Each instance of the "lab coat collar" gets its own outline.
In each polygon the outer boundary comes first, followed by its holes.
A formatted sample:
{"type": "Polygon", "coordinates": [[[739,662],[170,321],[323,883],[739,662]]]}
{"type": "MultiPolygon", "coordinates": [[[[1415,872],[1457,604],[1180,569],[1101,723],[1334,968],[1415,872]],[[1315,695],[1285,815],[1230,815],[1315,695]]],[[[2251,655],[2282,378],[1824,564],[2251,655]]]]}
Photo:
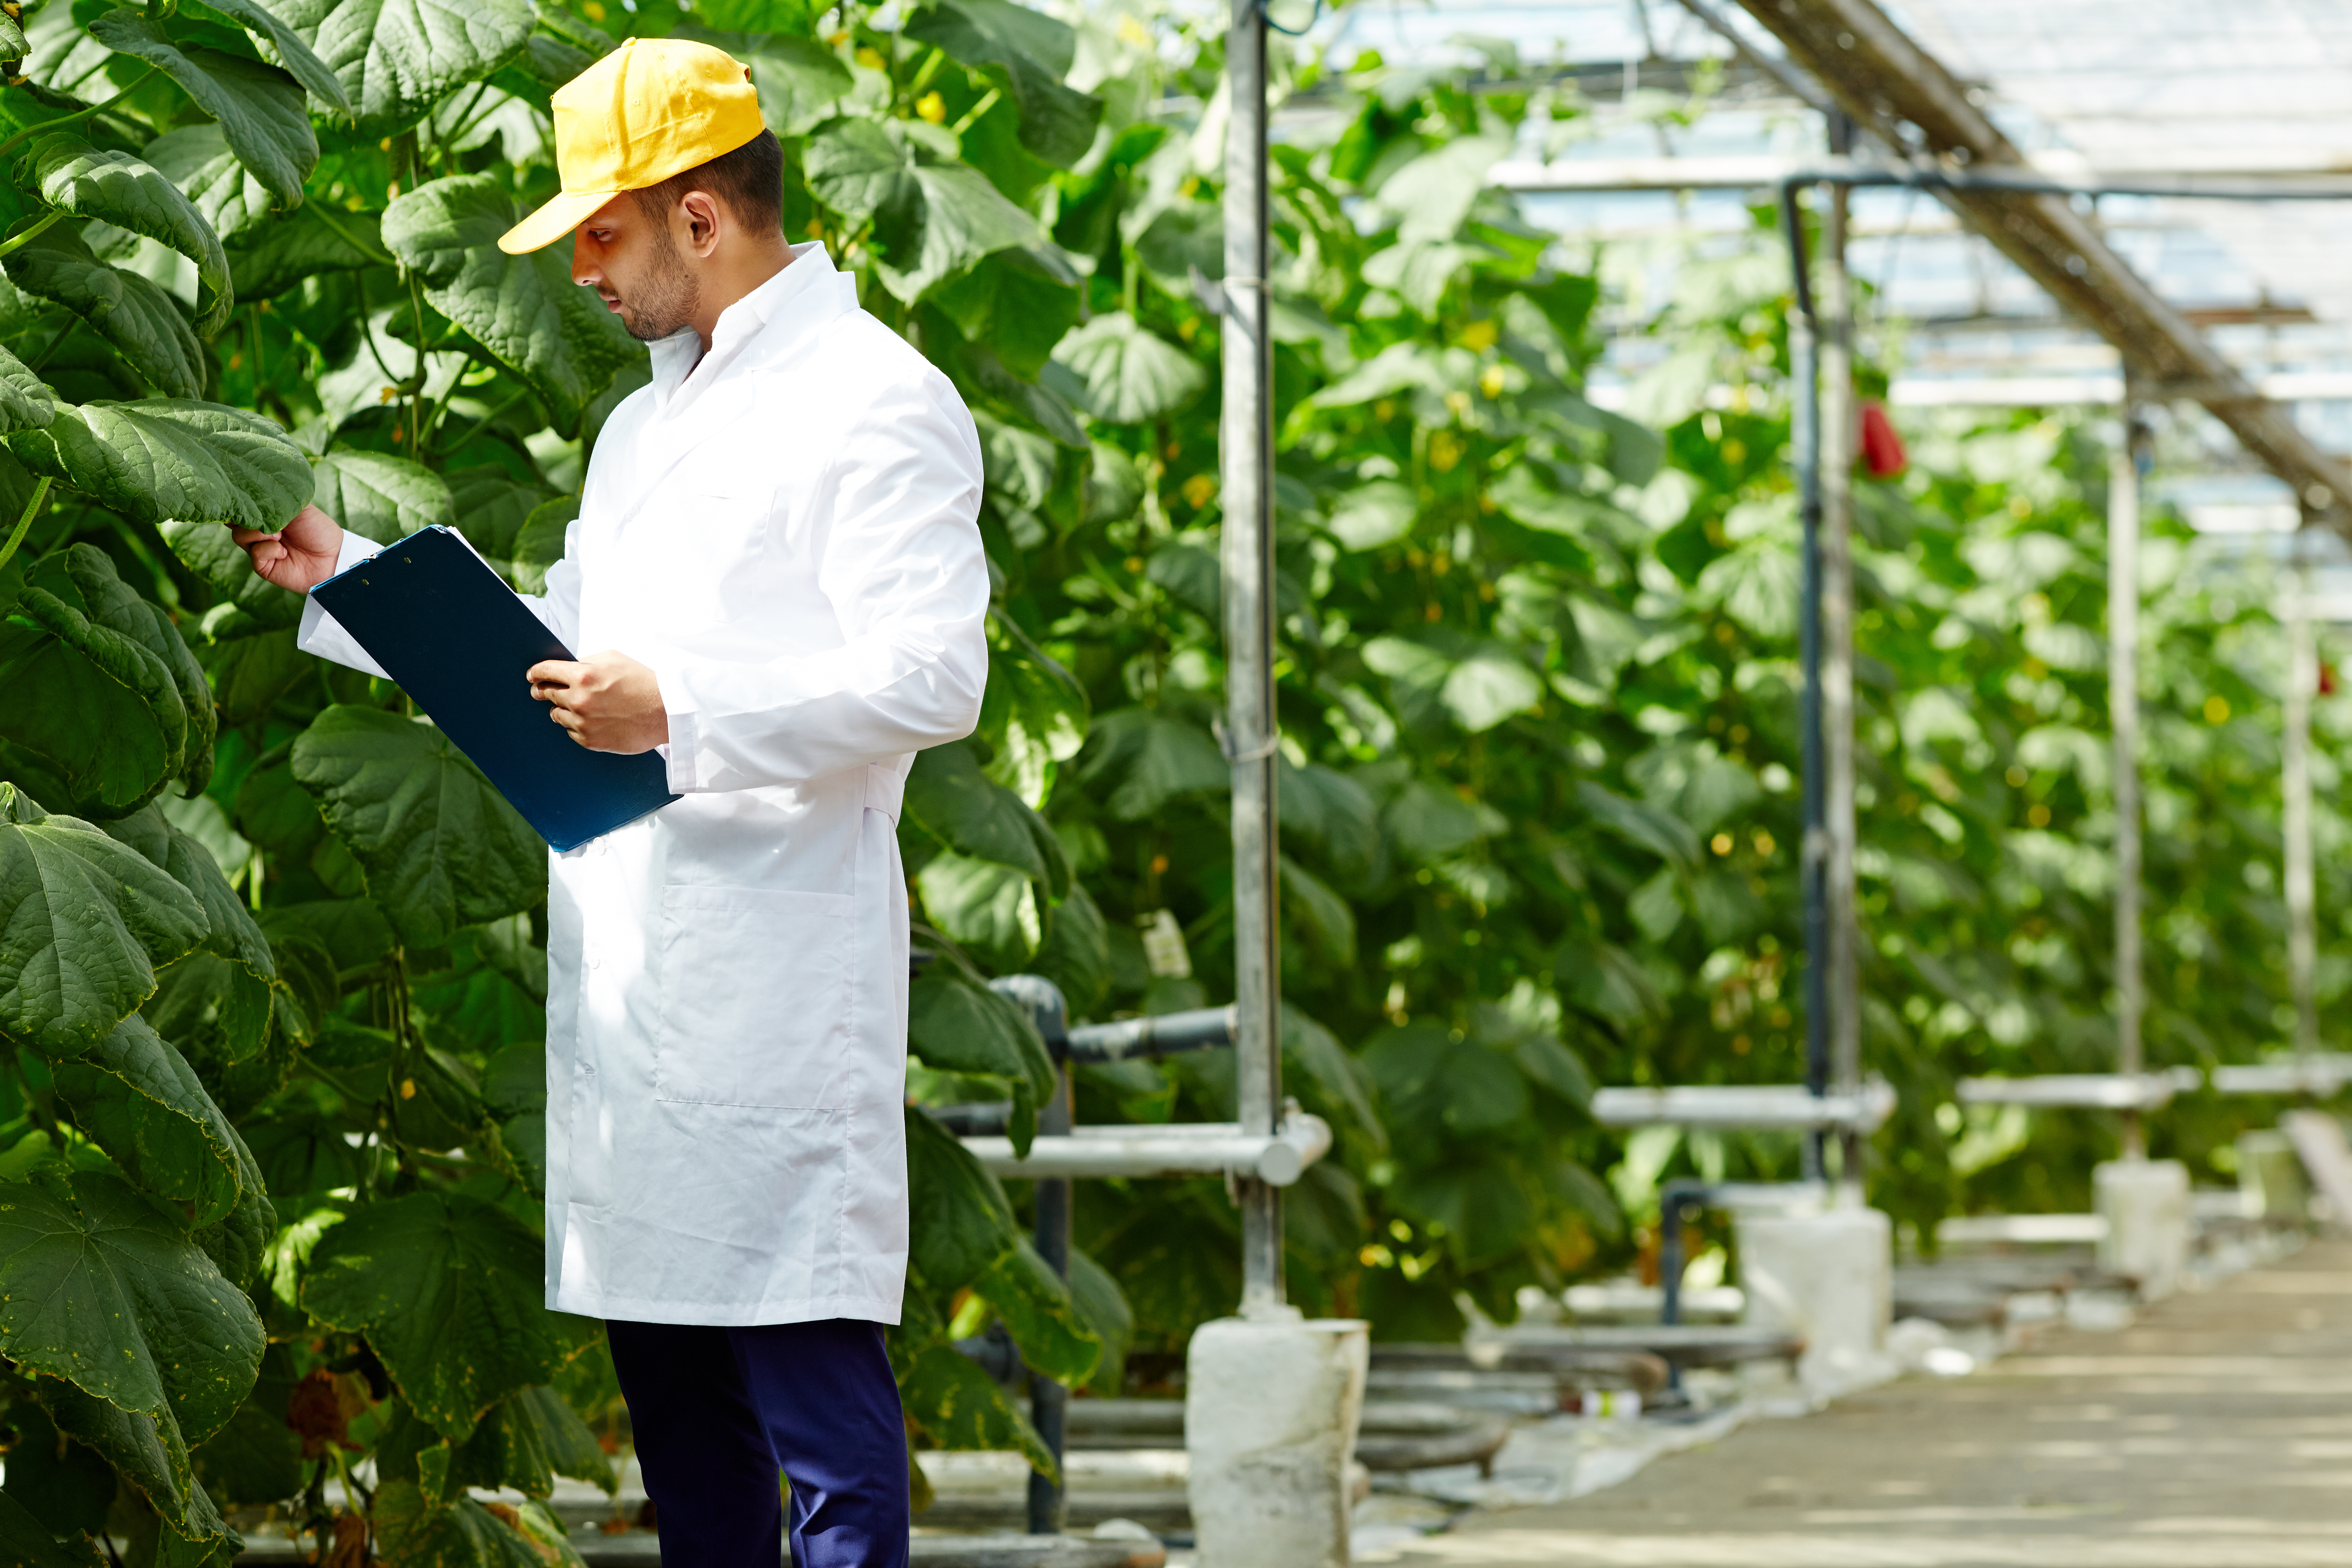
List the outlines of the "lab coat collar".
{"type": "Polygon", "coordinates": [[[837,271],[819,240],[791,247],[792,261],[769,279],[723,310],[715,325],[709,355],[701,355],[698,336],[690,326],[649,345],[656,410],[666,414],[693,372],[695,389],[719,379],[750,342],[772,322],[780,322],[789,331],[837,313],[846,282],[849,306],[855,306],[855,284],[837,271]]]}

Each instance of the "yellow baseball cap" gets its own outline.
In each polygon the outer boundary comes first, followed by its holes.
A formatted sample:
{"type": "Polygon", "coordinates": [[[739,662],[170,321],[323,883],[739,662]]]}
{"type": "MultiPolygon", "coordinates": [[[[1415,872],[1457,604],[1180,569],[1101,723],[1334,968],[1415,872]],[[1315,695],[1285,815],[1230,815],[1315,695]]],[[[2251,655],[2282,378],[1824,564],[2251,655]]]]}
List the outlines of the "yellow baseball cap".
{"type": "Polygon", "coordinates": [[[562,191],[505,234],[498,243],[506,254],[524,254],[557,242],[622,192],[647,188],[745,145],[766,129],[747,67],[714,47],[683,39],[629,38],[552,94],[553,127],[562,191]]]}

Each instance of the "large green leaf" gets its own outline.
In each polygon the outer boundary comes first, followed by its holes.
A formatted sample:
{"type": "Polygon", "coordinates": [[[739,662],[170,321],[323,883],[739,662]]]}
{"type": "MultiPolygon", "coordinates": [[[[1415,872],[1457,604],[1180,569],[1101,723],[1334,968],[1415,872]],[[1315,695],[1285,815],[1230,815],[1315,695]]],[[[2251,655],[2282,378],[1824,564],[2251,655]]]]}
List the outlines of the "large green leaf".
{"type": "Polygon", "coordinates": [[[289,630],[299,624],[305,600],[302,595],[279,587],[255,573],[247,552],[236,545],[229,528],[218,522],[171,520],[161,524],[161,531],[179,561],[210,587],[215,604],[203,624],[214,638],[247,637],[260,631],[289,630]]]}
{"type": "Polygon", "coordinates": [[[594,1325],[547,1310],[542,1305],[543,1249],[540,1238],[506,1211],[481,1199],[428,1190],[360,1209],[324,1234],[310,1255],[302,1289],[302,1304],[313,1316],[337,1328],[364,1333],[412,1409],[446,1436],[463,1439],[493,1404],[548,1381],[594,1337],[594,1325]]]}
{"type": "Polygon", "coordinates": [[[780,139],[804,135],[824,118],[832,105],[849,93],[855,82],[851,74],[833,50],[816,39],[776,32],[719,31],[690,26],[678,28],[672,36],[709,43],[751,67],[764,121],[780,139]]]}
{"type": "Polygon", "coordinates": [[[45,426],[55,418],[56,396],[47,384],[12,353],[0,349],[0,435],[13,430],[45,426]]]}
{"type": "Polygon", "coordinates": [[[513,1510],[513,1523],[468,1497],[446,1504],[430,1503],[415,1481],[388,1479],[378,1493],[373,1514],[383,1560],[410,1568],[581,1568],[582,1561],[561,1523],[543,1505],[530,1500],[513,1510]]]}
{"type": "Polygon", "coordinates": [[[934,1343],[917,1351],[899,1379],[901,1398],[908,1418],[940,1448],[1019,1452],[1039,1474],[1054,1477],[1056,1473],[1052,1456],[1023,1409],[979,1364],[945,1343],[934,1343]]]}
{"type": "Polygon", "coordinates": [[[258,0],[199,0],[194,8],[198,14],[215,12],[242,26],[265,41],[280,64],[326,109],[349,120],[354,109],[332,68],[318,57],[297,30],[258,0]]]}
{"type": "Polygon", "coordinates": [[[932,963],[909,989],[909,1047],[935,1070],[1000,1076],[1024,1087],[1040,1104],[1051,1093],[1055,1077],[1052,1059],[1028,1015],[1012,1002],[968,978],[951,963],[932,963]]]}
{"type": "Polygon", "coordinates": [[[907,36],[940,47],[961,64],[999,73],[1020,116],[1019,139],[1023,146],[1043,161],[1066,170],[1088,152],[1103,112],[1102,100],[1063,85],[1075,56],[1076,32],[1065,22],[1012,0],[935,0],[905,22],[907,36]]]}
{"type": "Polygon", "coordinates": [[[302,1489],[305,1479],[300,1440],[287,1424],[289,1404],[299,1382],[289,1345],[281,1342],[268,1346],[254,1390],[226,1425],[190,1453],[191,1463],[197,1478],[219,1501],[231,1506],[266,1504],[289,1500],[302,1489]]]}
{"type": "Polygon", "coordinates": [[[541,1386],[524,1389],[494,1405],[449,1459],[448,1485],[489,1488],[510,1487],[530,1497],[549,1497],[558,1475],[586,1481],[614,1494],[619,1485],[614,1468],[593,1433],[553,1388],[541,1386]]]}
{"type": "Polygon", "coordinates": [[[36,141],[26,158],[24,169],[45,203],[77,217],[99,219],[161,243],[194,262],[201,289],[196,331],[206,337],[218,330],[234,306],[234,290],[221,238],[186,195],[162,171],[142,159],[117,151],[100,151],[70,134],[53,134],[36,141]]]}
{"type": "MultiPolygon", "coordinates": [[[[194,895],[205,910],[210,929],[202,949],[266,982],[278,973],[268,942],[253,914],[228,882],[212,851],[193,836],[173,824],[158,805],[152,804],[137,812],[105,824],[106,833],[134,848],[194,895]]],[[[188,805],[218,812],[207,798],[200,797],[188,805]]]]}
{"type": "Polygon", "coordinates": [[[457,526],[476,549],[493,560],[510,560],[516,556],[523,528],[539,509],[553,501],[568,501],[576,516],[577,498],[558,498],[549,487],[518,480],[498,465],[485,465],[458,471],[448,479],[451,507],[457,526]]]}
{"type": "Polygon", "coordinates": [[[358,860],[367,878],[369,893],[404,942],[422,949],[445,945],[459,926],[495,920],[535,907],[545,895],[546,844],[438,729],[377,710],[339,706],[327,709],[293,744],[294,774],[317,799],[325,820],[358,860]]]}
{"type": "Polygon", "coordinates": [[[906,809],[922,827],[960,854],[1013,867],[1040,883],[1054,899],[1067,894],[1070,874],[1066,856],[1052,828],[1015,794],[986,777],[969,742],[956,742],[919,752],[906,785],[906,809]]]}
{"type": "Polygon", "coordinates": [[[97,1044],[155,989],[155,969],[193,951],[208,934],[209,921],[198,899],[140,854],[76,818],[48,816],[9,784],[0,784],[0,1031],[54,1058],[73,1057],[97,1044]]]}
{"type": "MultiPolygon", "coordinates": [[[[162,1541],[182,1550],[164,1561],[217,1568],[238,1549],[239,1541],[194,1475],[190,1457],[192,1444],[171,1412],[130,1411],[60,1378],[37,1384],[37,1394],[60,1431],[100,1454],[171,1529],[162,1541]]],[[[141,1201],[110,1177],[100,1177],[135,1203],[141,1201]]]]}
{"type": "Polygon", "coordinates": [[[961,163],[942,161],[909,130],[886,129],[869,121],[846,117],[829,121],[809,139],[803,160],[803,174],[818,197],[855,223],[869,222],[886,258],[878,270],[887,289],[903,301],[913,302],[936,284],[996,251],[1041,246],[1046,237],[1034,217],[1004,196],[981,173],[961,163]]]}
{"type": "Polygon", "coordinates": [[[1081,384],[1087,411],[1099,419],[1126,424],[1145,423],[1175,412],[1194,400],[1208,385],[1208,373],[1200,363],[1121,311],[1097,316],[1063,339],[1052,356],[1074,373],[1081,384]]]}
{"type": "Polygon", "coordinates": [[[568,250],[559,245],[517,258],[499,252],[496,242],[519,216],[513,200],[499,182],[486,175],[462,175],[430,182],[392,202],[383,219],[383,239],[398,258],[422,276],[429,300],[503,363],[525,378],[546,399],[566,431],[577,426],[582,414],[624,367],[642,363],[645,352],[593,293],[572,283],[568,250]]]}
{"type": "Polygon", "coordinates": [[[1104,1345],[1075,1305],[1068,1285],[1056,1275],[1025,1238],[1019,1238],[992,1263],[973,1287],[1004,1321],[1029,1368],[1064,1384],[1080,1384],[1092,1375],[1101,1358],[1104,1345]]]}
{"type": "Polygon", "coordinates": [[[182,49],[143,12],[118,8],[106,12],[90,24],[90,34],[110,48],[147,60],[163,70],[219,124],[226,142],[247,170],[286,206],[300,204],[304,180],[319,161],[320,148],[307,112],[302,88],[288,73],[259,62],[206,49],[182,49]]]}
{"type": "Polygon", "coordinates": [[[185,1058],[135,1014],[78,1059],[57,1064],[53,1069],[58,1093],[73,1107],[76,1120],[132,1181],[150,1193],[182,1207],[195,1226],[212,1225],[226,1217],[244,1193],[260,1189],[260,1175],[243,1144],[185,1058]]]}
{"type": "Polygon", "coordinates": [[[170,1424],[184,1442],[199,1442],[226,1423],[256,1381],[263,1348],[263,1330],[249,1299],[229,1284],[173,1220],[116,1177],[83,1172],[70,1178],[70,1201],[39,1184],[0,1184],[0,1352],[24,1370],[56,1375],[123,1412],[170,1424]]]}
{"type": "MultiPolygon", "coordinates": [[[[24,1498],[8,1491],[0,1491],[0,1559],[17,1568],[99,1568],[100,1562],[96,1545],[85,1537],[68,1541],[60,1540],[27,1503],[33,1500],[47,1500],[26,1486],[24,1498]]],[[[110,1503],[114,1484],[112,1471],[92,1457],[99,1474],[104,1477],[110,1503]]],[[[21,1445],[12,1454],[12,1468],[26,1467],[26,1448],[21,1445]]],[[[89,1453],[77,1446],[75,1453],[89,1453]]],[[[12,1419],[24,1420],[12,1412],[12,1419]]]]}
{"type": "Polygon", "coordinates": [[[1116,782],[1107,804],[1114,817],[1130,822],[1153,816],[1171,801],[1190,795],[1223,792],[1230,787],[1231,769],[1213,740],[1190,724],[1139,707],[1112,712],[1097,720],[1078,761],[1081,776],[1090,783],[1116,782]]]}
{"type": "MultiPolygon", "coordinates": [[[[161,286],[141,274],[117,268],[94,257],[79,234],[61,226],[41,232],[4,262],[8,280],[25,292],[60,304],[86,321],[113,348],[140,380],[167,397],[196,397],[204,389],[203,348],[181,307],[161,286]]],[[[16,455],[40,472],[28,449],[19,448],[16,455]]]]}
{"type": "Polygon", "coordinates": [[[144,160],[179,190],[224,243],[267,221],[282,202],[237,160],[217,123],[205,123],[168,132],[145,147],[144,160]]]}
{"type": "Polygon", "coordinates": [[[60,410],[47,429],[17,432],[5,438],[10,449],[36,473],[47,475],[138,521],[161,526],[167,520],[199,521],[268,530],[282,526],[311,498],[312,481],[309,459],[278,426],[257,415],[215,404],[172,399],[154,399],[123,403],[94,403],[60,410]]]}
{"type": "Polygon", "coordinates": [[[925,1287],[943,1299],[980,1278],[1019,1237],[1016,1222],[1002,1186],[954,1137],[922,1110],[909,1105],[905,1110],[910,1227],[909,1264],[925,1287]]]}
{"type": "MultiPolygon", "coordinates": [[[[268,299],[300,286],[306,279],[327,272],[359,269],[384,261],[375,240],[382,216],[372,212],[329,212],[322,204],[312,204],[259,225],[223,234],[235,239],[227,254],[238,298],[250,302],[268,299]]],[[[190,192],[203,210],[205,198],[191,182],[190,192]]]]}
{"type": "Polygon", "coordinates": [[[451,488],[439,475],[414,460],[373,452],[338,449],[314,460],[314,503],[345,527],[378,543],[388,544],[428,526],[449,526],[454,521],[451,488]]]}
{"type": "Polygon", "coordinates": [[[68,804],[95,816],[129,811],[152,798],[183,766],[188,727],[187,709],[167,665],[136,639],[90,620],[82,608],[37,584],[26,585],[14,614],[0,625],[0,722],[15,743],[38,752],[55,766],[73,798],[68,804]]]}
{"type": "MultiPolygon", "coordinates": [[[[170,615],[121,581],[110,558],[91,544],[77,543],[45,559],[27,575],[31,583],[82,614],[93,626],[105,628],[136,643],[160,664],[172,684],[186,720],[179,774],[187,790],[199,790],[210,782],[214,763],[215,715],[205,676],[170,615]]],[[[159,696],[152,706],[167,725],[172,698],[159,696]]]]}
{"type": "Polygon", "coordinates": [[[522,0],[285,0],[275,8],[331,68],[358,115],[358,132],[370,138],[407,131],[450,89],[488,77],[521,50],[533,26],[533,10],[522,0]]]}

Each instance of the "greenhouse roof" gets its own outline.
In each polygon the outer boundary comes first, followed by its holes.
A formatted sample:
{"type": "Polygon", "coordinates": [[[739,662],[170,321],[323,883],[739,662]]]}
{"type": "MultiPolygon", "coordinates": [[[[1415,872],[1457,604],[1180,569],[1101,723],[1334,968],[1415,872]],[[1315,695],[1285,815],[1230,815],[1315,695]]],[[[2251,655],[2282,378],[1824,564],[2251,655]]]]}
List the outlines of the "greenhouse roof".
{"type": "MultiPolygon", "coordinates": [[[[2325,0],[2248,0],[2225,7],[2183,0],[1885,0],[1889,16],[1972,89],[1970,97],[2040,168],[2068,179],[2154,173],[2294,176],[2352,172],[2352,8],[2325,0]]],[[[1571,71],[1594,111],[1588,137],[1560,150],[1535,149],[1517,174],[1583,170],[1597,185],[1664,161],[1724,189],[1540,191],[1526,197],[1530,215],[1570,236],[1612,238],[1612,305],[1623,321],[1654,310],[1693,235],[1746,229],[1757,184],[1823,154],[1821,116],[1774,77],[1791,75],[1780,45],[1730,0],[1438,0],[1434,5],[1360,4],[1318,27],[1339,58],[1372,47],[1390,61],[1507,62],[1571,71]],[[1670,119],[1702,60],[1728,67],[1708,112],[1687,127],[1670,119]],[[1698,12],[1727,25],[1748,53],[1747,60],[1698,12]]],[[[2112,247],[2328,452],[2352,452],[2351,202],[2248,203],[2109,196],[2087,206],[2112,247]]],[[[2038,286],[1930,198],[1910,191],[1857,191],[1851,260],[1889,314],[1909,322],[1895,401],[1910,405],[2112,403],[2122,395],[2121,360],[2108,344],[2063,317],[2038,286]]],[[[2179,405],[2181,444],[2200,459],[2173,489],[2203,527],[2276,533],[2294,524],[2290,492],[2251,465],[2220,425],[2179,405]]]]}

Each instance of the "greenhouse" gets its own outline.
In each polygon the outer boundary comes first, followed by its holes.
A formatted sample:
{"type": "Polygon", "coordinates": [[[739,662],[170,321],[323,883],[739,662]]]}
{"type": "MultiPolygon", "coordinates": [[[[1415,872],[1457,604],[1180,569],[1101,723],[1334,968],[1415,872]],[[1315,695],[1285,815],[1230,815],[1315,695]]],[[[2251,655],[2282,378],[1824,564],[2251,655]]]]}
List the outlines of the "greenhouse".
{"type": "Polygon", "coordinates": [[[0,1568],[731,1563],[1020,1568],[1338,1568],[1348,1563],[2143,1568],[2342,1563],[2352,1231],[2352,925],[2351,715],[2339,694],[2352,593],[2352,13],[2309,0],[0,0],[0,1568]]]}

